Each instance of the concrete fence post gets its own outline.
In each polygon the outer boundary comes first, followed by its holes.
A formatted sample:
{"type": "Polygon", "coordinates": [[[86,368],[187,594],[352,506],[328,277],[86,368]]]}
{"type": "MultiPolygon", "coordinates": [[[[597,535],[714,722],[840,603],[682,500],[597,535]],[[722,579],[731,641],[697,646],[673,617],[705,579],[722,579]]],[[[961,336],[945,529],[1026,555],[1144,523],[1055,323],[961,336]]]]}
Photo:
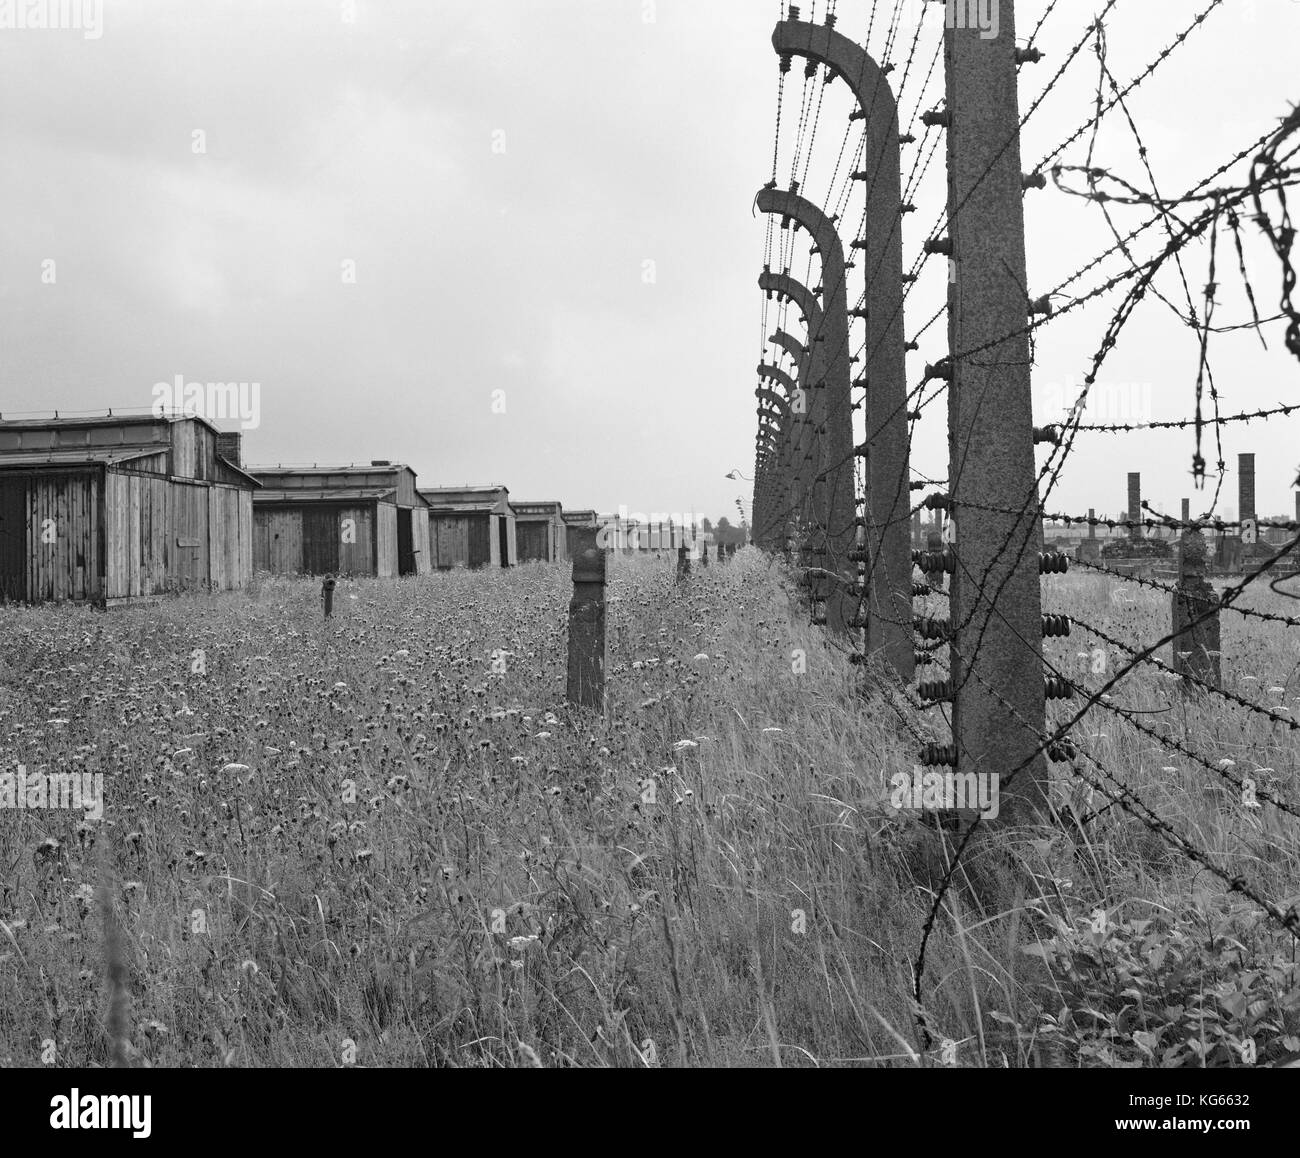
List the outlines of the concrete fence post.
{"type": "MultiPolygon", "coordinates": [[[[861,385],[865,387],[865,440],[858,452],[865,456],[863,520],[866,569],[864,589],[867,626],[866,651],[884,657],[903,681],[910,681],[915,673],[912,633],[913,591],[908,515],[911,503],[902,240],[902,193],[899,124],[896,101],[885,71],[862,46],[835,30],[831,17],[822,26],[794,18],[778,22],[772,37],[773,47],[783,60],[797,55],[824,67],[851,87],[863,122],[863,169],[850,175],[865,187],[864,237],[851,241],[852,250],[861,251],[865,291],[861,312],[866,327],[861,385]]],[[[852,469],[849,477],[850,515],[852,511],[852,469]]]]}
{"type": "Polygon", "coordinates": [[[681,581],[689,577],[691,570],[689,553],[687,545],[683,545],[678,548],[676,571],[676,577],[677,581],[681,581]]]}
{"type": "Polygon", "coordinates": [[[813,395],[810,409],[815,443],[813,454],[812,493],[813,565],[840,577],[814,583],[813,592],[825,601],[828,630],[841,635],[849,633],[856,609],[852,588],[856,581],[856,567],[851,563],[856,527],[854,461],[848,312],[844,247],[829,216],[797,192],[763,188],[757,196],[758,211],[781,216],[782,224],[799,225],[810,234],[822,264],[822,326],[810,345],[820,341],[823,347],[819,362],[823,374],[812,381],[813,395]]]}
{"type": "Polygon", "coordinates": [[[332,617],[334,591],[336,587],[336,579],[331,575],[326,575],[322,582],[321,597],[323,612],[323,618],[327,619],[332,617]]]}
{"type": "MultiPolygon", "coordinates": [[[[1173,631],[1177,634],[1172,644],[1175,671],[1183,675],[1193,675],[1217,688],[1221,688],[1220,625],[1218,611],[1198,624],[1193,622],[1218,605],[1218,597],[1206,578],[1208,547],[1204,536],[1198,529],[1190,528],[1183,531],[1180,544],[1180,573],[1177,591],[1171,598],[1173,631]]],[[[1183,687],[1196,688],[1194,684],[1184,683],[1183,687]]]]}
{"type": "Polygon", "coordinates": [[[781,512],[781,541],[783,546],[793,538],[796,553],[803,545],[803,538],[810,523],[811,487],[815,439],[812,409],[824,374],[823,363],[827,342],[818,340],[823,328],[823,309],[811,290],[785,273],[775,274],[766,269],[759,277],[760,288],[770,296],[779,297],[793,305],[803,317],[808,335],[805,357],[799,368],[799,406],[792,405],[798,412],[791,440],[793,460],[790,472],[791,500],[781,512]]]}
{"type": "Polygon", "coordinates": [[[573,553],[573,591],[569,608],[568,629],[567,699],[569,703],[604,712],[606,704],[605,677],[607,654],[606,611],[606,586],[607,552],[598,545],[598,530],[593,528],[572,528],[569,533],[574,536],[573,553]]]}
{"type": "Polygon", "coordinates": [[[768,425],[760,428],[766,451],[763,494],[764,540],[769,550],[776,549],[787,517],[785,513],[796,503],[797,491],[794,469],[804,405],[803,394],[797,381],[778,366],[763,362],[758,368],[760,382],[772,382],[786,390],[785,397],[761,385],[755,393],[760,401],[760,421],[767,419],[768,425]]]}
{"type": "Polygon", "coordinates": [[[1014,0],[1001,0],[999,31],[991,38],[971,21],[948,21],[944,32],[948,137],[949,301],[949,480],[955,561],[951,584],[953,735],[958,774],[1017,775],[1002,788],[1002,816],[1011,823],[1045,818],[1047,767],[1040,749],[1046,724],[1039,552],[1041,509],[1036,483],[1028,334],[1029,299],[1026,266],[1014,0]]]}

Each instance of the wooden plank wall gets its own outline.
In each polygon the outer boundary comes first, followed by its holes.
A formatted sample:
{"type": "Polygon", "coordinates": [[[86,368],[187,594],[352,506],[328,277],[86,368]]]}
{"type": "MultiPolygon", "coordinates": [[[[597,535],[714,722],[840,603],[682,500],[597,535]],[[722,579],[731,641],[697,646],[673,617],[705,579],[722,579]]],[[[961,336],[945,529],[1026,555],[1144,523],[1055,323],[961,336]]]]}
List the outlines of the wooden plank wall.
{"type": "Polygon", "coordinates": [[[549,522],[524,521],[517,523],[516,528],[518,544],[518,554],[520,561],[548,560],[550,526],[549,522]]]}
{"type": "Polygon", "coordinates": [[[246,535],[243,524],[245,507],[251,513],[251,492],[233,487],[212,486],[208,488],[208,523],[210,532],[209,553],[210,581],[214,589],[227,590],[243,587],[251,570],[251,536],[246,535]]]}
{"type": "MultiPolygon", "coordinates": [[[[358,533],[356,516],[334,504],[316,504],[298,509],[302,539],[302,573],[309,575],[324,575],[341,573],[341,555],[358,533]]],[[[352,571],[350,565],[342,571],[352,571]]]]}
{"type": "Polygon", "coordinates": [[[178,482],[172,484],[172,529],[168,548],[172,558],[170,579],[175,587],[184,590],[199,589],[209,582],[209,511],[207,488],[197,485],[178,482]]]}
{"type": "Polygon", "coordinates": [[[254,507],[252,511],[253,543],[253,565],[257,570],[280,574],[296,574],[301,572],[303,565],[302,508],[276,508],[254,507]]]}
{"type": "Polygon", "coordinates": [[[239,492],[238,506],[239,510],[239,534],[241,547],[240,558],[240,586],[245,587],[251,583],[254,569],[254,545],[252,492],[242,488],[239,492]]]}
{"type": "MultiPolygon", "coordinates": [[[[20,544],[11,548],[23,554],[10,570],[23,577],[24,597],[36,601],[125,599],[151,596],[175,589],[230,589],[244,586],[252,576],[254,539],[251,489],[240,487],[210,486],[141,473],[127,467],[100,474],[97,467],[10,476],[3,493],[15,499],[12,522],[23,521],[20,544]],[[52,520],[53,542],[44,542],[46,520],[52,520]]],[[[207,444],[215,454],[215,436],[197,423],[177,423],[192,430],[178,441],[182,456],[207,444]]]]}
{"type": "Polygon", "coordinates": [[[195,420],[182,420],[171,424],[172,476],[203,481],[213,481],[229,476],[229,472],[218,466],[216,456],[217,432],[195,420]]]}
{"type": "Polygon", "coordinates": [[[431,554],[430,533],[430,522],[427,509],[421,503],[411,510],[411,516],[417,575],[430,574],[434,568],[434,561],[431,554]]]}
{"type": "MultiPolygon", "coordinates": [[[[106,476],[104,512],[105,598],[112,599],[147,596],[164,592],[175,577],[168,567],[176,558],[172,545],[175,539],[171,487],[167,479],[109,471],[106,476]]],[[[207,499],[203,496],[205,515],[207,499]]]]}
{"type": "Polygon", "coordinates": [[[396,487],[395,499],[398,506],[417,507],[423,511],[427,509],[423,499],[419,498],[417,494],[417,479],[415,473],[408,467],[394,468],[394,473],[390,482],[396,487]]]}
{"type": "Polygon", "coordinates": [[[337,543],[336,567],[339,574],[375,576],[377,539],[382,543],[386,534],[389,572],[378,572],[382,578],[396,576],[396,508],[390,504],[378,504],[380,519],[376,523],[376,505],[349,506],[323,505],[288,507],[251,506],[250,499],[253,548],[253,566],[258,570],[281,574],[304,574],[308,559],[323,558],[321,550],[306,550],[304,522],[311,521],[316,535],[328,533],[337,543]],[[350,541],[344,541],[345,520],[351,520],[350,541]]]}
{"type": "Polygon", "coordinates": [[[436,569],[444,569],[469,565],[469,533],[470,517],[466,515],[440,515],[430,522],[431,547],[436,569]]]}
{"type": "Polygon", "coordinates": [[[100,586],[98,572],[99,515],[98,480],[92,472],[30,475],[27,490],[27,597],[32,600],[81,600],[98,598],[100,586]],[[46,519],[53,531],[53,542],[45,542],[46,519]]]}
{"type": "Polygon", "coordinates": [[[172,457],[172,474],[179,477],[190,478],[196,477],[200,449],[197,444],[197,438],[201,428],[194,422],[177,421],[171,425],[172,457]]]}
{"type": "Polygon", "coordinates": [[[475,513],[469,517],[469,567],[476,568],[489,565],[491,557],[491,517],[486,513],[475,513]]]}
{"type": "MultiPolygon", "coordinates": [[[[370,576],[376,575],[375,553],[376,525],[374,505],[338,508],[339,562],[339,574],[370,576]],[[342,540],[344,520],[352,520],[353,542],[349,543],[342,540]]],[[[392,557],[396,558],[396,524],[394,519],[392,526],[392,557]]],[[[381,511],[380,523],[384,504],[379,504],[381,511]]]]}
{"type": "Polygon", "coordinates": [[[28,493],[26,477],[20,475],[0,476],[0,603],[8,600],[21,601],[28,599],[28,493]]]}
{"type": "Polygon", "coordinates": [[[375,527],[375,550],[376,574],[381,578],[394,578],[398,576],[397,507],[391,503],[381,502],[376,504],[377,516],[375,527]]]}

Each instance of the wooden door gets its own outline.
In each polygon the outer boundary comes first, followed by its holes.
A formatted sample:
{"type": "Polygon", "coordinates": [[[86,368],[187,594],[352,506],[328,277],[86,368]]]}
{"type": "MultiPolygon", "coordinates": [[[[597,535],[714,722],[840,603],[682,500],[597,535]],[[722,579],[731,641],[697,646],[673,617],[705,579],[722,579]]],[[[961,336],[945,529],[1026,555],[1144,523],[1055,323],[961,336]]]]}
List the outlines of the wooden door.
{"type": "Polygon", "coordinates": [[[320,508],[305,508],[302,515],[303,535],[302,555],[304,572],[311,575],[336,574],[339,569],[340,547],[339,511],[332,507],[320,508]]]}
{"type": "Polygon", "coordinates": [[[8,601],[22,601],[28,599],[27,582],[27,525],[28,491],[25,480],[18,478],[0,478],[0,603],[8,601]]]}

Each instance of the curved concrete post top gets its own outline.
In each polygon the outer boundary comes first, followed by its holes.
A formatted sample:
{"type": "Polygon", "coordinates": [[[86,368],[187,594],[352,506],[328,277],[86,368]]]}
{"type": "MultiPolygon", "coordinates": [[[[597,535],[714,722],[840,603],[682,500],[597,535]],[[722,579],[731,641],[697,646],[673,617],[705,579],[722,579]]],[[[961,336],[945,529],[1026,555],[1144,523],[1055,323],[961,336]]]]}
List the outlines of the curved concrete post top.
{"type": "Polygon", "coordinates": [[[829,293],[833,286],[843,282],[844,248],[833,221],[816,205],[799,194],[765,187],[758,193],[757,204],[761,212],[779,215],[798,223],[812,236],[823,263],[823,286],[829,293]]]}
{"type": "Polygon", "coordinates": [[[873,120],[878,124],[884,124],[882,113],[887,112],[892,123],[892,131],[897,134],[897,110],[895,98],[883,71],[862,46],[827,25],[795,20],[785,20],[777,23],[772,35],[773,47],[779,55],[800,55],[827,67],[849,84],[867,116],[868,133],[873,120]]]}
{"type": "Polygon", "coordinates": [[[790,302],[801,312],[810,334],[816,333],[820,326],[823,312],[820,304],[811,290],[787,274],[774,274],[766,271],[760,275],[759,282],[760,288],[767,292],[774,293],[790,302]]]}
{"type": "Polygon", "coordinates": [[[760,430],[771,432],[771,436],[777,446],[786,441],[786,425],[783,420],[783,416],[774,411],[766,410],[760,412],[760,430]]]}
{"type": "Polygon", "coordinates": [[[786,331],[778,329],[767,341],[773,345],[789,354],[797,363],[801,363],[808,353],[806,347],[786,331]]]}
{"type": "Polygon", "coordinates": [[[777,366],[767,363],[761,363],[757,369],[760,379],[768,379],[775,382],[786,390],[788,397],[793,397],[799,388],[797,383],[791,375],[777,366]]]}
{"type": "MultiPolygon", "coordinates": [[[[772,390],[760,388],[756,393],[760,401],[769,403],[780,414],[783,419],[789,416],[791,409],[789,401],[784,397],[772,390]]],[[[760,413],[766,412],[760,409],[760,413]]]]}

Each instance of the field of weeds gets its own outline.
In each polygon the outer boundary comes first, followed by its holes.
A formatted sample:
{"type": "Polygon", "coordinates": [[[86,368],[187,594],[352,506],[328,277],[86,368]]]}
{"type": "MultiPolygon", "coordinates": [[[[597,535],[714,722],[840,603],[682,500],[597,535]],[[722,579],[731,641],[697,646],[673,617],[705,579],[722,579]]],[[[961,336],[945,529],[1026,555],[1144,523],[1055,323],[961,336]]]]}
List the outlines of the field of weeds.
{"type": "MultiPolygon", "coordinates": [[[[930,1038],[918,1032],[913,967],[950,844],[941,830],[887,809],[887,778],[913,768],[917,734],[947,740],[942,709],[921,713],[810,626],[787,578],[755,550],[674,584],[669,561],[615,559],[611,567],[609,714],[602,720],[563,703],[568,567],[539,565],[390,582],[342,581],[326,623],[316,582],[263,580],[250,592],[103,613],[67,607],[0,608],[0,770],[103,772],[103,819],[54,810],[0,809],[0,1065],[309,1066],[1022,1065],[1266,1065],[1300,1049],[1300,997],[1292,938],[1157,832],[1058,766],[1055,828],[990,831],[967,850],[929,942],[921,990],[930,1038]]],[[[1097,708],[1076,729],[1077,741],[1204,857],[1285,908],[1300,899],[1296,818],[1269,803],[1251,808],[1238,791],[1244,777],[1283,802],[1295,802],[1299,744],[1283,720],[1300,712],[1298,631],[1225,615],[1224,686],[1274,715],[1184,692],[1149,665],[1111,693],[1131,719],[1097,708]]],[[[1164,597],[1073,574],[1044,582],[1045,604],[1137,645],[1169,631],[1164,597]]],[[[1071,639],[1047,641],[1052,663],[1095,688],[1127,657],[1076,627],[1071,639]]],[[[1264,591],[1253,605],[1288,614],[1287,601],[1264,591]]]]}

